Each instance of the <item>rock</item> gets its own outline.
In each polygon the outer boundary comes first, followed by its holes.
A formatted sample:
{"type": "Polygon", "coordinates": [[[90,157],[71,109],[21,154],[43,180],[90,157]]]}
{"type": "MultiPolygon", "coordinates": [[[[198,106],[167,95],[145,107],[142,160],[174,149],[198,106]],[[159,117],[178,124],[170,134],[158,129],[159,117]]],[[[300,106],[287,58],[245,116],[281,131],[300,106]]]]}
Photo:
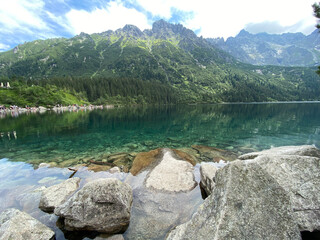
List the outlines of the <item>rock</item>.
{"type": "MultiPolygon", "coordinates": [[[[320,158],[314,157],[296,155],[274,155],[274,152],[268,156],[265,152],[257,155],[259,156],[252,160],[247,160],[258,164],[279,183],[282,188],[286,190],[291,199],[294,216],[298,224],[300,231],[311,231],[320,230],[320,208],[319,210],[320,202],[320,158]]],[[[304,154],[299,150],[302,148],[298,147],[298,154],[304,154]]],[[[310,150],[305,153],[310,155],[310,150]]],[[[280,154],[284,153],[280,151],[280,154]]],[[[293,154],[293,151],[289,152],[293,154]]]]}
{"type": "Polygon", "coordinates": [[[118,233],[126,230],[130,220],[130,213],[132,202],[132,190],[130,186],[114,178],[105,178],[107,179],[100,178],[88,183],[61,206],[56,208],[54,212],[57,215],[64,218],[64,223],[67,230],[84,230],[108,233],[118,233]]]}
{"type": "Polygon", "coordinates": [[[40,163],[38,167],[39,168],[49,168],[50,166],[50,164],[48,163],[40,163]]]}
{"type": "Polygon", "coordinates": [[[237,155],[234,152],[220,149],[212,147],[200,145],[192,145],[191,147],[196,150],[197,150],[200,155],[200,159],[203,161],[215,162],[219,162],[221,160],[228,161],[232,161],[236,159],[237,159],[237,155]]]}
{"type": "Polygon", "coordinates": [[[169,233],[167,239],[234,239],[258,240],[279,239],[301,239],[299,230],[294,218],[290,198],[284,189],[268,174],[261,168],[259,164],[252,162],[234,161],[217,171],[216,178],[216,184],[212,193],[199,208],[190,221],[177,227],[169,233]]]}
{"type": "Polygon", "coordinates": [[[122,234],[115,234],[117,235],[113,235],[108,237],[106,236],[107,237],[101,236],[97,236],[99,237],[94,238],[94,240],[124,240],[124,238],[122,234]]]}
{"type": "Polygon", "coordinates": [[[72,178],[70,178],[60,184],[54,185],[43,190],[42,193],[40,200],[39,207],[42,210],[48,212],[53,212],[55,208],[61,205],[78,189],[80,181],[80,178],[76,177],[72,178]]]}
{"type": "Polygon", "coordinates": [[[164,149],[164,153],[163,157],[161,161],[149,174],[146,180],[146,187],[149,188],[174,192],[185,191],[189,191],[193,189],[197,184],[194,179],[193,167],[190,163],[173,157],[173,152],[168,149],[164,149]]]}
{"type": "Polygon", "coordinates": [[[201,186],[205,191],[208,196],[211,194],[215,185],[215,175],[218,168],[213,165],[212,163],[208,163],[202,162],[200,166],[200,170],[201,182],[200,181],[201,186]]]}
{"type": "Polygon", "coordinates": [[[43,224],[26,213],[20,211],[16,209],[11,208],[6,210],[0,214],[0,240],[12,240],[10,239],[18,240],[26,240],[24,239],[33,240],[49,240],[54,239],[55,234],[53,231],[43,224]]]}
{"type": "Polygon", "coordinates": [[[112,168],[110,167],[112,166],[104,165],[95,164],[91,164],[88,166],[88,170],[95,171],[93,172],[107,171],[112,168]]]}
{"type": "Polygon", "coordinates": [[[303,145],[301,146],[288,146],[272,148],[264,151],[248,153],[240,156],[238,158],[242,160],[254,159],[255,158],[262,155],[288,155],[307,156],[320,158],[320,150],[315,147],[316,146],[310,145],[303,145]]]}
{"type": "Polygon", "coordinates": [[[109,170],[109,172],[113,174],[116,173],[120,173],[121,172],[119,168],[120,167],[114,167],[109,170]]]}
{"type": "Polygon", "coordinates": [[[196,161],[195,158],[186,152],[180,150],[174,149],[171,150],[176,154],[176,155],[182,159],[183,159],[190,163],[194,166],[196,165],[196,161]]]}
{"type": "Polygon", "coordinates": [[[147,152],[142,152],[137,154],[132,164],[132,168],[130,169],[130,173],[135,176],[141,171],[147,167],[152,163],[155,162],[161,152],[161,150],[160,148],[147,152]]]}

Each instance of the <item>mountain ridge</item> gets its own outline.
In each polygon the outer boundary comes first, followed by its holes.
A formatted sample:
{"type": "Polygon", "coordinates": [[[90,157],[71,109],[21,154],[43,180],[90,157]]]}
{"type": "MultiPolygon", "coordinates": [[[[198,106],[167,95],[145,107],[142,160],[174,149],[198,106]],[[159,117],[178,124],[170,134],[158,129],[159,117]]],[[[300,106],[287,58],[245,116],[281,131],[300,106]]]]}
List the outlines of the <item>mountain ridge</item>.
{"type": "Polygon", "coordinates": [[[236,37],[230,37],[225,40],[221,38],[209,38],[207,39],[212,45],[221,49],[229,53],[240,61],[255,65],[267,65],[290,66],[317,66],[320,62],[320,36],[318,30],[316,30],[309,35],[305,35],[301,33],[292,33],[274,34],[262,33],[252,34],[243,29],[239,33],[236,37]]]}
{"type": "Polygon", "coordinates": [[[240,62],[230,54],[218,48],[204,38],[198,36],[191,30],[180,24],[172,24],[160,19],[154,23],[151,29],[142,31],[134,25],[126,25],[120,29],[91,34],[82,33],[70,39],[62,38],[35,41],[20,45],[9,51],[0,54],[0,77],[5,78],[21,77],[27,81],[35,80],[42,84],[47,82],[78,91],[85,91],[90,101],[107,99],[111,96],[133,94],[127,89],[126,84],[140,86],[136,88],[135,94],[150,96],[150,94],[139,90],[145,87],[149,90],[153,83],[173,95],[177,95],[177,102],[231,102],[301,100],[314,100],[319,98],[320,80],[313,68],[288,68],[269,66],[255,66],[240,62]],[[118,85],[123,91],[116,92],[109,86],[118,84],[117,82],[127,83],[118,85]],[[88,84],[94,87],[88,90],[88,84]],[[83,86],[75,88],[78,83],[83,86]]]}

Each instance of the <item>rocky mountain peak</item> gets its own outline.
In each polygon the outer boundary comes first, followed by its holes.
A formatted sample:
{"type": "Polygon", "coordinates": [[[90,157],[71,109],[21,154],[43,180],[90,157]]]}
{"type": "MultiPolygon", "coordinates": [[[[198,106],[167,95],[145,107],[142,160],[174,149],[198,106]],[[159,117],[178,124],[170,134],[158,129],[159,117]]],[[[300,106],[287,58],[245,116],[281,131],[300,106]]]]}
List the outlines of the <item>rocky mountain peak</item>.
{"type": "Polygon", "coordinates": [[[160,35],[163,37],[169,37],[175,34],[178,34],[183,37],[193,38],[197,38],[196,34],[191,30],[186,28],[181,24],[173,24],[169,23],[162,19],[153,23],[152,30],[153,33],[159,36],[160,35]]]}
{"type": "Polygon", "coordinates": [[[120,31],[127,34],[131,36],[137,37],[141,37],[143,34],[143,32],[137,27],[133,25],[128,24],[126,25],[121,29],[117,30],[117,32],[119,31],[120,33],[120,31]]]}

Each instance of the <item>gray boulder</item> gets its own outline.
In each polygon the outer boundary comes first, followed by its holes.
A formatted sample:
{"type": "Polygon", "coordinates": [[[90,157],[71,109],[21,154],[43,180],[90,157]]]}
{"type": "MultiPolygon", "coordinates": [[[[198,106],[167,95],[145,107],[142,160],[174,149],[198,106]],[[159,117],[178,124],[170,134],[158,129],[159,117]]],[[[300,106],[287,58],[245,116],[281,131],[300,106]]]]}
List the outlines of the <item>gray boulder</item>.
{"type": "Polygon", "coordinates": [[[54,239],[55,233],[49,228],[43,224],[26,213],[20,211],[16,209],[11,208],[6,210],[0,214],[0,240],[12,240],[10,239],[18,240],[26,240],[24,239],[33,240],[49,240],[54,239]]]}
{"type": "Polygon", "coordinates": [[[294,215],[299,227],[300,231],[310,231],[320,230],[320,150],[314,146],[308,145],[302,146],[289,146],[274,148],[259,152],[246,154],[239,157],[241,160],[250,159],[258,164],[280,184],[280,186],[286,190],[291,199],[294,215]]]}
{"type": "Polygon", "coordinates": [[[146,180],[146,187],[158,190],[170,191],[171,192],[189,191],[193,189],[197,184],[194,178],[193,169],[192,164],[186,161],[177,159],[173,155],[172,151],[168,149],[164,149],[164,153],[162,158],[160,162],[149,174],[146,180]]]}
{"type": "Polygon", "coordinates": [[[61,205],[78,189],[80,181],[80,178],[76,177],[75,178],[71,178],[59,184],[55,185],[54,185],[43,190],[41,196],[39,204],[39,208],[44,211],[49,212],[53,212],[55,208],[61,205]]]}
{"type": "Polygon", "coordinates": [[[254,152],[245,154],[238,157],[240,160],[244,160],[253,159],[259,156],[266,155],[270,156],[271,155],[288,155],[305,156],[316,157],[320,158],[320,153],[319,149],[312,145],[304,145],[300,146],[286,146],[273,148],[266,150],[258,152],[254,152]]]}
{"type": "Polygon", "coordinates": [[[300,239],[300,233],[297,225],[294,219],[290,198],[284,189],[268,174],[262,169],[260,165],[254,162],[238,161],[234,161],[218,171],[216,175],[216,184],[212,193],[199,208],[197,212],[190,221],[177,227],[168,234],[167,239],[218,239],[245,239],[247,240],[300,239]]]}
{"type": "Polygon", "coordinates": [[[200,166],[200,174],[201,180],[200,184],[201,186],[205,191],[208,196],[211,194],[215,185],[215,175],[218,168],[213,165],[214,164],[202,162],[200,166]]]}
{"type": "Polygon", "coordinates": [[[105,179],[97,179],[88,183],[65,203],[54,210],[54,213],[64,219],[65,228],[68,230],[85,230],[102,232],[107,233],[118,233],[126,230],[130,220],[130,213],[132,202],[132,190],[129,185],[114,178],[109,178],[105,179]]]}

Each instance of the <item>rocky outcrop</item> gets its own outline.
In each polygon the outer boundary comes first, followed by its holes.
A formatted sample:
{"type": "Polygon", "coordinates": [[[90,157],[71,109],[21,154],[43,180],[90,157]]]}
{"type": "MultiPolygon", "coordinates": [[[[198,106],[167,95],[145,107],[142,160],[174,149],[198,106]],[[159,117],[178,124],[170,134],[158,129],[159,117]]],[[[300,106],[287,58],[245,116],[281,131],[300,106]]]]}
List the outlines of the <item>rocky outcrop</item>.
{"type": "Polygon", "coordinates": [[[211,163],[207,163],[203,162],[200,166],[200,174],[201,180],[200,184],[208,196],[211,194],[215,185],[215,179],[216,171],[219,169],[216,167],[211,163]]]}
{"type": "Polygon", "coordinates": [[[41,196],[39,204],[39,208],[44,211],[49,212],[53,212],[55,208],[61,205],[78,189],[80,181],[80,178],[76,177],[75,178],[71,178],[59,184],[55,185],[54,185],[43,190],[41,196]]]}
{"type": "Polygon", "coordinates": [[[188,191],[192,190],[197,184],[194,179],[193,168],[192,164],[186,161],[177,159],[173,156],[173,152],[169,149],[163,149],[163,156],[159,164],[151,171],[146,179],[146,188],[152,188],[157,190],[172,191],[170,192],[188,191]]]}
{"type": "Polygon", "coordinates": [[[88,183],[61,206],[55,209],[54,213],[64,219],[65,228],[68,230],[82,230],[95,231],[107,233],[116,233],[125,231],[130,221],[130,214],[132,202],[132,190],[130,186],[114,178],[109,178],[105,179],[97,179],[88,183]]]}
{"type": "Polygon", "coordinates": [[[245,154],[238,157],[239,159],[244,160],[253,159],[259,156],[266,155],[270,156],[271,155],[288,155],[305,156],[316,157],[320,158],[320,153],[319,149],[312,145],[304,145],[300,146],[286,146],[273,148],[266,150],[258,152],[254,152],[245,154]]]}
{"type": "Polygon", "coordinates": [[[50,229],[46,226],[26,213],[20,211],[16,209],[11,208],[6,210],[0,214],[0,240],[12,240],[10,239],[18,240],[26,240],[24,239],[33,240],[49,240],[54,239],[55,233],[50,229]]]}
{"type": "Polygon", "coordinates": [[[250,154],[240,156],[241,159],[250,159],[256,156],[252,161],[258,164],[279,183],[281,187],[287,191],[291,199],[294,216],[298,224],[300,231],[309,231],[320,230],[320,157],[320,150],[312,146],[289,146],[287,147],[281,147],[250,154]]]}
{"type": "Polygon", "coordinates": [[[190,221],[177,227],[168,235],[167,239],[208,239],[209,235],[211,239],[244,239],[249,240],[270,239],[300,239],[300,234],[299,229],[294,219],[290,198],[287,193],[274,178],[267,174],[258,163],[245,161],[234,161],[217,172],[216,177],[216,184],[214,190],[190,221]]]}

